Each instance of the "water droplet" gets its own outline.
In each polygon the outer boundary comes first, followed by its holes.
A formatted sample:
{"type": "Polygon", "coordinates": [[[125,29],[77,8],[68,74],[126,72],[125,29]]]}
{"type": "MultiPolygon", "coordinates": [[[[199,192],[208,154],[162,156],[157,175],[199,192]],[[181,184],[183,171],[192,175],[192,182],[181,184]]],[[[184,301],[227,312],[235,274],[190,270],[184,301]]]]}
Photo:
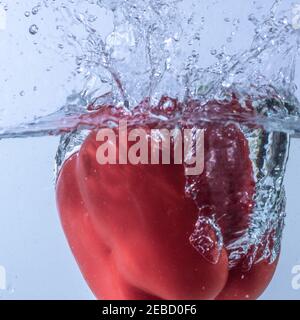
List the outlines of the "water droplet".
{"type": "Polygon", "coordinates": [[[258,21],[254,14],[253,13],[248,16],[248,20],[254,24],[255,25],[259,24],[258,23],[258,21]]]}
{"type": "Polygon", "coordinates": [[[288,25],[289,22],[287,17],[284,17],[282,21],[282,22],[284,25],[288,25]]]}
{"type": "Polygon", "coordinates": [[[198,33],[197,32],[194,36],[194,40],[199,41],[200,39],[200,34],[198,33]]]}
{"type": "Polygon", "coordinates": [[[29,30],[30,34],[34,35],[37,34],[39,29],[37,25],[35,24],[34,24],[30,26],[29,30]]]}
{"type": "Polygon", "coordinates": [[[32,14],[35,15],[39,12],[40,6],[39,5],[32,8],[32,14]]]}
{"type": "Polygon", "coordinates": [[[233,20],[233,25],[235,26],[239,24],[240,24],[240,19],[237,18],[233,20]]]}
{"type": "Polygon", "coordinates": [[[222,84],[222,86],[225,88],[230,88],[232,84],[231,82],[226,80],[227,81],[223,81],[222,84]]]}
{"type": "Polygon", "coordinates": [[[218,225],[211,219],[207,217],[202,217],[200,215],[195,225],[194,231],[190,237],[189,240],[192,246],[208,261],[213,264],[218,263],[223,245],[223,239],[221,231],[218,225]]]}

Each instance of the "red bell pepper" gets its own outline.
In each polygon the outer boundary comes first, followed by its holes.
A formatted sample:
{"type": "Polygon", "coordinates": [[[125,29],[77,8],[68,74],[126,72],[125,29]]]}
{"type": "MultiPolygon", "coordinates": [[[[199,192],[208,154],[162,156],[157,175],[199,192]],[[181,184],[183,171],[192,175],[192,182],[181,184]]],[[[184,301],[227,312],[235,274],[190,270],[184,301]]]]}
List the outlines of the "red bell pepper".
{"type": "MultiPolygon", "coordinates": [[[[236,124],[204,123],[200,125],[204,130],[204,172],[200,175],[187,178],[182,164],[114,164],[99,165],[96,159],[97,149],[101,143],[96,140],[97,131],[92,131],[81,147],[79,151],[66,160],[59,174],[57,185],[57,202],[63,227],[73,253],[86,280],[97,298],[106,299],[255,299],[261,294],[271,280],[277,261],[271,264],[264,260],[253,264],[249,270],[244,268],[246,256],[237,261],[232,267],[229,260],[230,246],[249,227],[255,189],[255,185],[247,140],[236,124]],[[196,249],[206,239],[218,241],[216,231],[210,224],[201,225],[205,219],[213,217],[218,225],[223,239],[223,244],[219,252],[215,246],[207,254],[196,249]],[[193,198],[187,193],[187,183],[193,183],[193,198]]],[[[209,107],[215,112],[222,110],[239,111],[241,107],[233,103],[221,106],[209,107]]]]}

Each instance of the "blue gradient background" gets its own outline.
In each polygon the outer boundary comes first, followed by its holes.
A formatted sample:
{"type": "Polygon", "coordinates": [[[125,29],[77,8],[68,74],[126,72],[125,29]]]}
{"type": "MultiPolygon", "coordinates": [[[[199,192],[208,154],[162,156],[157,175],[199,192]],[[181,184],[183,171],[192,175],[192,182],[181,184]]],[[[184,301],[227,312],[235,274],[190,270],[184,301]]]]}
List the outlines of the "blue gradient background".
{"type": "MultiPolygon", "coordinates": [[[[59,139],[54,137],[0,140],[0,264],[6,268],[7,276],[7,291],[0,290],[0,298],[7,299],[94,299],[92,294],[84,281],[68,246],[61,227],[56,209],[54,187],[54,159],[59,139]]],[[[0,127],[11,125],[24,120],[30,120],[35,115],[43,115],[55,110],[64,103],[67,95],[71,93],[70,89],[79,88],[82,82],[80,78],[74,78],[71,84],[66,85],[67,79],[74,67],[71,59],[63,62],[58,53],[44,49],[44,54],[37,54],[32,38],[28,34],[28,28],[31,23],[38,23],[40,30],[35,40],[44,45],[53,38],[47,38],[55,24],[49,12],[44,10],[35,17],[25,18],[24,12],[31,9],[38,2],[25,0],[20,4],[11,0],[9,5],[7,30],[0,31],[0,95],[1,99],[0,114],[0,127]],[[17,95],[22,89],[25,93],[24,97],[17,95]],[[53,66],[51,72],[45,71],[49,65],[53,66]],[[32,89],[36,84],[38,88],[36,93],[32,89]]],[[[286,226],[284,231],[281,256],[274,278],[261,299],[300,299],[300,291],[292,288],[292,269],[294,265],[300,265],[300,208],[299,204],[300,158],[300,141],[292,140],[290,158],[285,181],[288,200],[286,226]]],[[[271,6],[272,1],[239,1],[227,0],[225,1],[210,1],[216,3],[215,8],[202,9],[211,27],[203,37],[203,62],[208,63],[213,61],[211,56],[207,54],[207,48],[217,47],[232,30],[224,22],[224,17],[239,17],[242,23],[241,30],[230,47],[249,48],[254,28],[248,23],[246,18],[253,6],[262,4],[267,7],[271,6]]],[[[111,23],[104,17],[101,21],[106,27],[111,23]]],[[[293,2],[286,1],[287,7],[293,2]]]]}

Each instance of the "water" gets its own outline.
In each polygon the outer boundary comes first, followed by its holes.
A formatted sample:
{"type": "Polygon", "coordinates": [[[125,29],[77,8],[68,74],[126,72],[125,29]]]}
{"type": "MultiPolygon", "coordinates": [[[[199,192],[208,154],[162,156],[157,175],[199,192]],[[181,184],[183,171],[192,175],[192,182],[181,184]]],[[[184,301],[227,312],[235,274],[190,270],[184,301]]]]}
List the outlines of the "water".
{"type": "MultiPolygon", "coordinates": [[[[16,123],[1,121],[0,138],[30,137],[48,135],[62,135],[56,159],[57,173],[68,157],[79,149],[90,130],[117,122],[120,115],[131,121],[156,122],[167,125],[175,123],[198,125],[206,122],[236,123],[243,131],[249,143],[256,185],[255,203],[249,229],[227,246],[231,268],[252,249],[256,248],[246,263],[246,268],[263,259],[273,262],[279,253],[285,214],[285,194],[283,181],[289,150],[290,137],[300,137],[300,121],[295,74],[299,57],[299,31],[290,7],[285,6],[281,1],[276,1],[269,9],[261,8],[254,3],[247,17],[254,30],[253,40],[242,50],[233,53],[234,42],[243,25],[239,17],[223,17],[223,22],[231,25],[230,32],[220,47],[211,48],[204,45],[207,20],[201,12],[208,8],[198,1],[163,0],[127,1],[88,1],[74,0],[61,3],[45,0],[23,12],[24,19],[41,15],[47,10],[54,15],[58,32],[56,49],[61,50],[68,60],[74,61],[74,78],[79,76],[81,88],[67,93],[66,103],[60,108],[54,107],[52,112],[16,123]],[[246,111],[242,113],[215,114],[203,111],[203,106],[213,100],[225,105],[234,97],[246,111]],[[100,17],[95,11],[113,18],[113,30],[104,33],[100,17]],[[180,108],[160,105],[161,96],[173,97],[182,103],[180,108]],[[200,100],[200,106],[190,110],[188,106],[190,100],[200,100]],[[247,111],[247,104],[250,100],[253,113],[247,111]],[[169,108],[168,112],[160,112],[163,107],[169,108]]],[[[31,21],[28,30],[29,36],[36,37],[43,31],[37,22],[31,21]]],[[[220,234],[216,221],[207,220],[209,224],[220,234]]],[[[221,234],[216,244],[220,247],[223,240],[221,234]]],[[[26,97],[26,91],[21,91],[20,97],[26,97]]],[[[208,5],[217,8],[218,2],[208,5]]]]}
{"type": "MultiPolygon", "coordinates": [[[[82,79],[81,90],[68,95],[65,105],[60,108],[56,107],[50,115],[38,116],[39,111],[32,117],[32,121],[20,121],[15,126],[6,121],[4,111],[0,125],[0,137],[4,138],[35,135],[60,134],[62,129],[72,131],[74,127],[80,126],[80,118],[75,116],[87,112],[87,105],[113,104],[131,110],[137,106],[145,97],[149,97],[151,105],[156,105],[163,94],[183,100],[189,98],[200,99],[203,103],[214,99],[222,101],[234,92],[241,102],[250,97],[258,112],[255,116],[248,117],[243,121],[262,125],[269,131],[283,131],[295,136],[299,135],[299,127],[298,102],[295,95],[294,73],[299,49],[299,32],[292,26],[291,11],[282,11],[279,0],[260,20],[258,12],[248,14],[248,19],[254,26],[254,37],[251,45],[242,52],[228,53],[230,45],[223,45],[218,49],[207,50],[202,43],[207,22],[200,15],[203,5],[197,5],[192,1],[154,1],[147,1],[137,5],[134,1],[121,2],[114,8],[114,3],[102,1],[68,1],[62,4],[44,0],[23,13],[27,18],[29,14],[40,15],[47,10],[53,12],[61,40],[56,47],[62,49],[66,55],[76,63],[76,72],[82,79]],[[103,29],[99,16],[92,14],[97,12],[113,17],[114,25],[113,32],[103,34],[103,29]],[[273,97],[282,106],[259,108],[269,97],[273,97]],[[211,54],[217,62],[206,66],[205,56],[199,55],[203,50],[207,55],[211,54]]],[[[238,34],[240,20],[236,18],[231,20],[225,17],[224,22],[232,24],[232,36],[238,34]]],[[[32,23],[27,30],[34,37],[39,31],[39,23],[32,23]]],[[[235,121],[235,114],[227,116],[235,121]]],[[[194,120],[202,116],[195,113],[194,120]]],[[[228,121],[221,117],[219,121],[228,121]]],[[[20,90],[24,96],[27,92],[20,90]]],[[[51,70],[51,66],[46,69],[51,70]]]]}

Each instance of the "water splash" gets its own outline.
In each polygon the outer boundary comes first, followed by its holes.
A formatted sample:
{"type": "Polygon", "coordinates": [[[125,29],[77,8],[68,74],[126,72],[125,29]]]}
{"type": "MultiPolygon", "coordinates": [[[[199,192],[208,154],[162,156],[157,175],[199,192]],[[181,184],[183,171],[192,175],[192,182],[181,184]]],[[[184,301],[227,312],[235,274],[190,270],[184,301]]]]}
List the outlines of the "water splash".
{"type": "MultiPolygon", "coordinates": [[[[76,0],[59,3],[55,1],[44,0],[26,11],[34,15],[45,9],[52,12],[56,18],[61,40],[56,47],[75,60],[77,73],[84,81],[81,92],[73,93],[68,98],[65,105],[51,115],[33,118],[32,121],[8,127],[0,126],[0,137],[5,138],[19,136],[58,134],[67,129],[71,131],[81,125],[73,117],[87,112],[87,106],[92,105],[97,106],[109,104],[131,110],[148,96],[151,105],[155,106],[163,94],[184,101],[188,99],[199,99],[204,103],[210,100],[224,101],[234,93],[242,104],[246,99],[251,99],[257,111],[255,118],[246,119],[250,123],[256,123],[263,126],[269,131],[283,131],[295,136],[299,135],[300,123],[294,78],[299,49],[299,31],[294,27],[290,9],[281,9],[282,1],[276,1],[268,13],[261,16],[257,12],[248,14],[248,19],[254,26],[254,37],[249,47],[242,51],[229,54],[228,43],[217,49],[208,50],[203,44],[207,22],[201,14],[204,6],[192,0],[153,1],[149,0],[138,3],[134,0],[122,1],[88,1],[76,0]],[[103,26],[100,19],[103,14],[109,16],[113,22],[112,26],[103,26]],[[217,62],[207,66],[204,59],[209,51],[217,62]],[[275,104],[262,108],[271,96],[275,104]]],[[[231,38],[238,34],[241,21],[236,18],[224,18],[225,23],[232,23],[231,38]]],[[[38,24],[32,24],[29,29],[33,35],[40,31],[38,24]]],[[[194,118],[201,117],[195,109],[194,118]]],[[[235,121],[235,115],[229,115],[231,121],[235,121]]],[[[228,121],[228,119],[219,119],[219,121],[228,121]]]]}

